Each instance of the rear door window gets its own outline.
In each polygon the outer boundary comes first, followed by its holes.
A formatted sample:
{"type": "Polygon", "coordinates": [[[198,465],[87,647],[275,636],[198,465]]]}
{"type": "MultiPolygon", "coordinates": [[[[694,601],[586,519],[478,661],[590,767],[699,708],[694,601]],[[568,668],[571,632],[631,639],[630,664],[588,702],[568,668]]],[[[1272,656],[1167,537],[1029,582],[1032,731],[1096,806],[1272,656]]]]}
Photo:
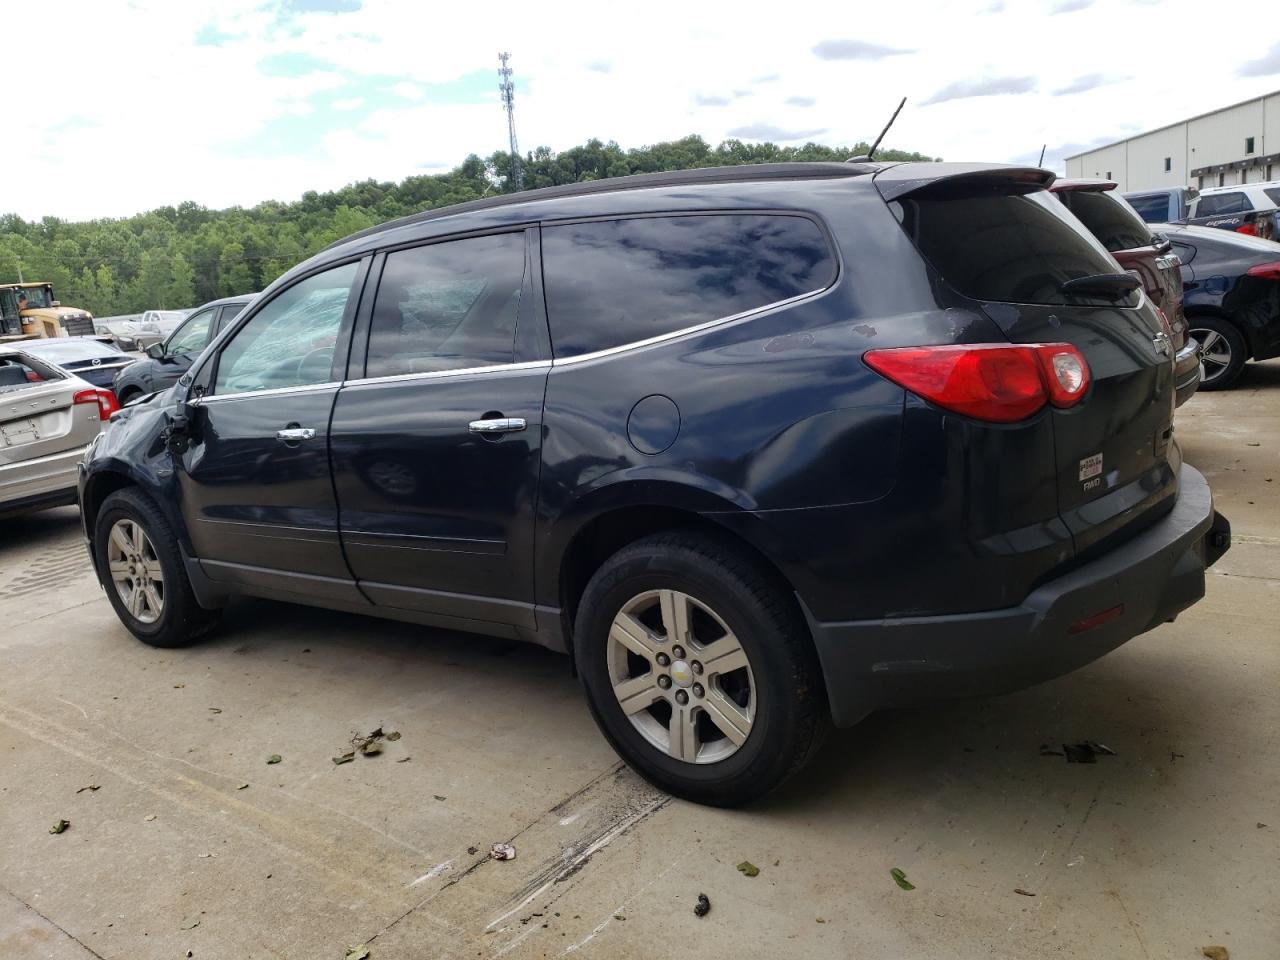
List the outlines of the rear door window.
{"type": "Polygon", "coordinates": [[[1062,283],[1074,278],[1123,272],[1103,246],[1082,227],[1058,200],[1042,189],[1023,194],[981,184],[955,185],[945,183],[896,200],[890,205],[921,253],[958,292],[974,300],[1047,304],[1092,303],[1115,306],[1115,300],[1061,292],[1062,283]]]}
{"type": "Polygon", "coordinates": [[[1264,193],[1276,206],[1280,207],[1280,187],[1271,187],[1267,188],[1264,188],[1264,193]]]}
{"type": "Polygon", "coordinates": [[[807,217],[778,214],[715,214],[632,218],[544,226],[542,240],[545,293],[555,356],[570,357],[645,340],[825,289],[836,279],[837,263],[822,229],[807,217]]]}
{"type": "Polygon", "coordinates": [[[1057,195],[1072,212],[1110,252],[1134,249],[1151,245],[1151,232],[1134,210],[1120,198],[1108,192],[1078,190],[1062,191],[1057,195]]]}
{"type": "Polygon", "coordinates": [[[1196,216],[1201,217],[1247,212],[1251,211],[1252,207],[1245,193],[1239,191],[1219,194],[1200,195],[1196,216]]]}
{"type": "Polygon", "coordinates": [[[516,323],[525,270],[525,235],[521,232],[447,241],[389,253],[382,272],[372,316],[365,376],[381,377],[506,364],[514,361],[516,323]]]}

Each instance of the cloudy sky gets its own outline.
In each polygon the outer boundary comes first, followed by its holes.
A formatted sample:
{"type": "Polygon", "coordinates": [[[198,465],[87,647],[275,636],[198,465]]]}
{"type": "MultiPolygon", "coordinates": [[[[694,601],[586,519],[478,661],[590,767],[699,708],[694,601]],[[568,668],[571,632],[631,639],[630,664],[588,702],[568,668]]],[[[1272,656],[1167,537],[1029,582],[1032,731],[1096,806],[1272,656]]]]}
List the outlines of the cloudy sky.
{"type": "Polygon", "coordinates": [[[223,0],[215,4],[164,0],[44,0],[18,4],[5,12],[7,133],[0,155],[0,212],[77,219],[123,215],[188,199],[212,207],[286,199],[368,178],[393,180],[455,167],[469,152],[485,155],[506,146],[506,127],[497,92],[497,52],[508,49],[517,78],[516,117],[521,147],[569,148],[594,136],[630,147],[697,133],[713,143],[729,137],[797,144],[809,140],[840,145],[874,137],[902,95],[910,99],[885,144],[955,159],[1033,162],[1048,142],[1046,165],[1060,169],[1067,154],[1280,88],[1280,37],[1272,0],[1235,0],[1220,51],[1207,44],[1214,6],[1201,0],[902,0],[882,4],[730,3],[438,3],[379,0],[223,0]]]}

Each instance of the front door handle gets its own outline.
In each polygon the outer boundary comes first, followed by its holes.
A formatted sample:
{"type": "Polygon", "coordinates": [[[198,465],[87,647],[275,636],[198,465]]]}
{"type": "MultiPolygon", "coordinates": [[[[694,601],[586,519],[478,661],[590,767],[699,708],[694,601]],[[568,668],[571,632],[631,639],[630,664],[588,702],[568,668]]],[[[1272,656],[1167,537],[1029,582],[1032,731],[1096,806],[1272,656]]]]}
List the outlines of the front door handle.
{"type": "Polygon", "coordinates": [[[527,421],[523,418],[497,418],[471,421],[469,427],[470,433],[489,435],[523,431],[527,428],[527,421]]]}
{"type": "Polygon", "coordinates": [[[312,439],[316,436],[316,431],[312,428],[286,428],[277,431],[276,435],[276,439],[286,442],[295,442],[312,439]]]}

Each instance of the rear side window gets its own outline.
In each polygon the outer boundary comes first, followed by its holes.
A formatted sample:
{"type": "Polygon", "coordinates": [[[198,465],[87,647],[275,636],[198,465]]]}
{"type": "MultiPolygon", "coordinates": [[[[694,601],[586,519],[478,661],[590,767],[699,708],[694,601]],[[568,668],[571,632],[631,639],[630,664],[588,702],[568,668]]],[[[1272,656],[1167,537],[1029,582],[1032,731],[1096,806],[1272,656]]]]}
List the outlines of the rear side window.
{"type": "Polygon", "coordinates": [[[1242,192],[1232,192],[1220,194],[1201,195],[1197,209],[1196,217],[1202,217],[1245,212],[1250,212],[1252,207],[1246,195],[1242,192]]]}
{"type": "Polygon", "coordinates": [[[1139,216],[1147,223],[1160,223],[1169,221],[1169,198],[1165,196],[1152,196],[1150,197],[1131,197],[1127,198],[1139,216]]]}
{"type": "Polygon", "coordinates": [[[1264,188],[1264,193],[1269,199],[1279,207],[1280,207],[1280,187],[1271,187],[1269,188],[1264,188]]]}
{"type": "Polygon", "coordinates": [[[555,355],[563,358],[645,340],[827,288],[836,277],[836,261],[824,234],[814,221],[800,216],[773,214],[717,214],[624,219],[549,226],[542,230],[545,291],[555,355]]]}
{"type": "Polygon", "coordinates": [[[1133,249],[1151,245],[1151,233],[1136,212],[1121,199],[1106,191],[1063,191],[1056,195],[1105,247],[1110,252],[1133,249]]]}
{"type": "Polygon", "coordinates": [[[525,233],[519,232],[436,243],[388,254],[379,284],[371,324],[365,376],[380,377],[513,363],[517,315],[525,268],[525,233]]]}
{"type": "Polygon", "coordinates": [[[1116,301],[1061,293],[1063,282],[1079,277],[1123,272],[1109,254],[1049,192],[1012,193],[980,184],[969,188],[947,184],[944,188],[912,194],[890,205],[922,254],[960,294],[976,300],[1049,304],[1092,303],[1114,305],[1116,301]]]}

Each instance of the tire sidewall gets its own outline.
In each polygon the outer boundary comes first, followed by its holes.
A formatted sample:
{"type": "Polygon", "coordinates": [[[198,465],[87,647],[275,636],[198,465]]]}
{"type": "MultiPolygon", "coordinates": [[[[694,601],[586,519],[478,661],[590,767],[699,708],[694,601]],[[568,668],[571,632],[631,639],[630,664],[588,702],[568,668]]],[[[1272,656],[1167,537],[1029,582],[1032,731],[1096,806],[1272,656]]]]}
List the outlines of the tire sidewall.
{"type": "Polygon", "coordinates": [[[129,631],[141,640],[152,641],[162,637],[178,626],[176,622],[179,615],[176,588],[180,577],[185,577],[175,545],[156,526],[153,521],[134,501],[134,497],[113,495],[104,506],[95,523],[95,554],[107,596],[121,621],[129,631]],[[115,524],[122,519],[127,519],[139,525],[150,540],[160,563],[164,579],[164,592],[161,616],[153,623],[142,623],[128,611],[109,573],[108,544],[111,531],[115,524]]]}
{"type": "Polygon", "coordinates": [[[732,791],[734,784],[770,778],[766,771],[787,758],[778,756],[778,748],[789,741],[788,721],[794,723],[792,669],[765,625],[770,621],[751,595],[730,581],[719,579],[689,557],[665,550],[650,554],[630,553],[608,567],[589,584],[580,608],[575,631],[575,656],[594,717],[616,750],[643,774],[663,786],[675,779],[696,789],[698,785],[732,791]],[[755,685],[756,704],[752,730],[744,744],[729,757],[712,763],[698,764],[677,760],[658,750],[635,729],[614,696],[606,655],[612,621],[626,603],[645,590],[672,589],[689,594],[715,612],[736,636],[747,655],[755,685]]]}

